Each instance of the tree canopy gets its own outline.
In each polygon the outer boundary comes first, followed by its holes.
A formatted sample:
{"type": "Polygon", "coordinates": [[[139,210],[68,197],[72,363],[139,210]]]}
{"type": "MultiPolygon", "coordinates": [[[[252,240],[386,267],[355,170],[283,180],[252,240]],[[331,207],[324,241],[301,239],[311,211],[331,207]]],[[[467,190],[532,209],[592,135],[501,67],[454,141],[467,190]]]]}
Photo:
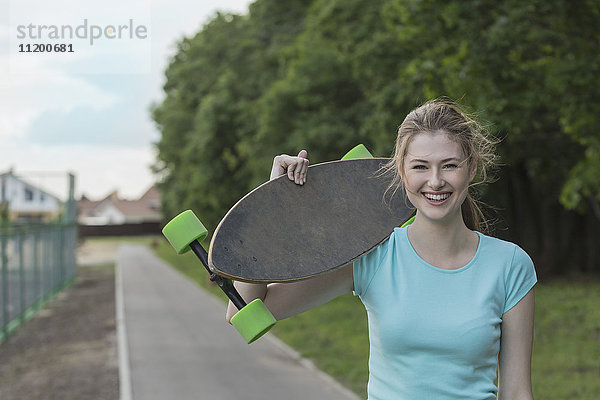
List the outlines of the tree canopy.
{"type": "Polygon", "coordinates": [[[600,74],[600,35],[595,23],[600,19],[600,5],[597,1],[535,0],[528,1],[366,0],[258,0],[251,4],[247,15],[217,13],[193,38],[182,38],[167,70],[164,102],[153,107],[153,117],[161,132],[155,169],[161,177],[164,216],[168,218],[187,208],[195,209],[210,230],[240,197],[267,179],[274,155],[307,149],[312,163],[335,159],[360,142],[382,157],[391,155],[397,127],[409,110],[429,99],[445,95],[458,101],[487,123],[500,142],[501,165],[497,172],[498,182],[484,189],[482,199],[498,211],[491,215],[498,219],[496,235],[518,242],[532,255],[541,275],[552,275],[573,268],[582,271],[598,271],[599,257],[596,248],[600,235],[600,86],[597,78],[600,74]]]}

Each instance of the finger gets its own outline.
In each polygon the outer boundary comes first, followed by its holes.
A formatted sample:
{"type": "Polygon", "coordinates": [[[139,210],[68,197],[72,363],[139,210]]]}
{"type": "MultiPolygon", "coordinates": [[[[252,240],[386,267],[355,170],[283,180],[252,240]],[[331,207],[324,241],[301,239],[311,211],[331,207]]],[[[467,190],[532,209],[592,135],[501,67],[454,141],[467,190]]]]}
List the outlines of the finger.
{"type": "Polygon", "coordinates": [[[296,183],[302,185],[304,182],[306,171],[307,160],[306,159],[302,159],[302,161],[300,161],[296,170],[295,179],[296,183]]]}
{"type": "Polygon", "coordinates": [[[295,181],[295,173],[297,165],[296,163],[291,163],[287,168],[287,170],[288,178],[293,181],[295,181]]]}
{"type": "Polygon", "coordinates": [[[308,159],[301,159],[301,160],[298,165],[296,174],[297,176],[297,183],[301,185],[303,185],[306,179],[306,175],[309,162],[308,159]]]}
{"type": "Polygon", "coordinates": [[[285,157],[289,157],[290,156],[283,155],[279,155],[274,158],[271,173],[270,179],[274,179],[286,173],[285,162],[285,157]]]}
{"type": "Polygon", "coordinates": [[[301,171],[302,183],[300,184],[304,184],[305,183],[307,178],[307,174],[309,163],[309,161],[307,160],[303,163],[301,171]]]}
{"type": "Polygon", "coordinates": [[[306,159],[307,157],[307,151],[305,150],[301,150],[298,155],[298,157],[306,159]]]}
{"type": "Polygon", "coordinates": [[[304,162],[303,161],[305,160],[300,160],[302,161],[299,161],[296,167],[294,176],[294,180],[296,184],[301,184],[302,182],[302,166],[304,162]]]}

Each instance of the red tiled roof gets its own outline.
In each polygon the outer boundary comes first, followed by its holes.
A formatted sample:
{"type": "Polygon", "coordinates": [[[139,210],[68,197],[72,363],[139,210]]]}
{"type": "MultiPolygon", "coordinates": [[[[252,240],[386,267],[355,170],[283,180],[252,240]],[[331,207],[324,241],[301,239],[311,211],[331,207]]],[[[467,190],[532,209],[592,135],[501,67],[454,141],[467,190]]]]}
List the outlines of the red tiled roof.
{"type": "Polygon", "coordinates": [[[160,212],[160,193],[153,185],[149,190],[137,200],[131,200],[119,199],[117,191],[113,192],[100,201],[94,201],[87,199],[84,195],[77,203],[78,212],[80,217],[87,217],[99,215],[104,207],[111,205],[121,212],[127,218],[133,218],[138,220],[151,221],[157,221],[161,220],[162,216],[160,212]]]}

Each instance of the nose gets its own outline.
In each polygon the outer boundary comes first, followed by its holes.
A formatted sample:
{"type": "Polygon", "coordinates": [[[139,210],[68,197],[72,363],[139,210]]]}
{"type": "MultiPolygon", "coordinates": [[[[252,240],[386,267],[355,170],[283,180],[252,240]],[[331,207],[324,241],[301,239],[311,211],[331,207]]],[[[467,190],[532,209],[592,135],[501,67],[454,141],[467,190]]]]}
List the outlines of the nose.
{"type": "Polygon", "coordinates": [[[445,181],[444,181],[440,171],[436,168],[432,169],[431,174],[429,178],[429,186],[434,190],[440,190],[445,185],[445,181]]]}

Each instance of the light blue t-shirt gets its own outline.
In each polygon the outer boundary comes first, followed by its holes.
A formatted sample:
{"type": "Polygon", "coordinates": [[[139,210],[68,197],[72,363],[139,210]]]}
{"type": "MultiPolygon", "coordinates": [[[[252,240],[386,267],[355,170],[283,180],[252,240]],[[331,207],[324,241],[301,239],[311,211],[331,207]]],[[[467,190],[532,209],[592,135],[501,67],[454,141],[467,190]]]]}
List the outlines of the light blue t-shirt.
{"type": "Polygon", "coordinates": [[[368,254],[354,262],[353,268],[355,292],[361,299],[368,313],[370,347],[368,392],[369,400],[448,400],[452,399],[473,400],[496,399],[497,388],[494,384],[500,346],[502,316],[525,296],[537,281],[533,263],[527,254],[517,245],[481,234],[477,251],[473,259],[461,269],[445,270],[432,266],[419,257],[408,240],[406,228],[396,228],[388,239],[368,254]]]}

